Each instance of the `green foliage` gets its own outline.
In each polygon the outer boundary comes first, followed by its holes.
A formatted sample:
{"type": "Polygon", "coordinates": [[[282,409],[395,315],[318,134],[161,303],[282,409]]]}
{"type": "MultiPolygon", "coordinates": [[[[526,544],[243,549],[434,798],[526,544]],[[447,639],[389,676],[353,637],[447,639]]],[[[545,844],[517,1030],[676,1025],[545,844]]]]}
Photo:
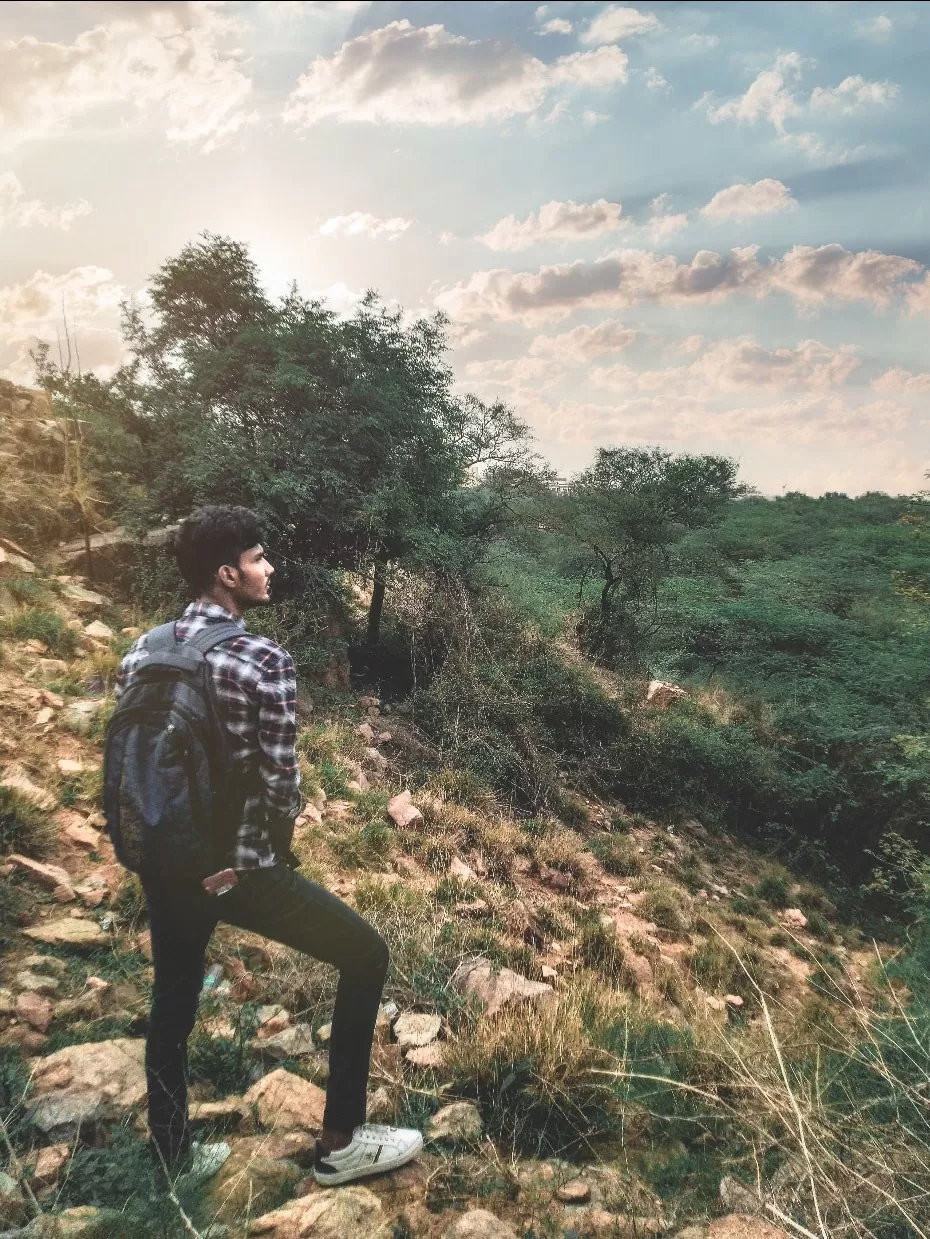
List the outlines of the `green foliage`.
{"type": "Polygon", "coordinates": [[[30,855],[40,855],[55,835],[47,814],[39,810],[13,790],[0,787],[0,853],[21,852],[30,855]]]}
{"type": "Polygon", "coordinates": [[[637,914],[661,927],[678,932],[687,930],[691,924],[690,912],[686,902],[686,896],[676,887],[669,883],[659,881],[651,884],[645,891],[637,906],[637,914]]]}
{"type": "MultiPolygon", "coordinates": [[[[212,1037],[199,1026],[195,1028],[188,1047],[191,1079],[211,1084],[221,1097],[245,1092],[252,1082],[253,1062],[248,1048],[257,1028],[257,1010],[253,1004],[245,1004],[234,1008],[230,1014],[234,1029],[234,1037],[212,1037]]],[[[202,1015],[209,1015],[213,1009],[213,1003],[205,1002],[202,1008],[202,1015]]]]}
{"type": "Polygon", "coordinates": [[[789,902],[789,885],[786,879],[779,875],[772,874],[764,877],[755,885],[753,893],[760,899],[764,900],[776,908],[782,909],[787,907],[789,902]]]}
{"type": "Polygon", "coordinates": [[[26,607],[11,614],[2,624],[2,631],[6,636],[19,640],[35,639],[43,642],[48,646],[51,653],[57,657],[71,657],[77,652],[78,638],[74,630],[68,628],[60,615],[39,607],[26,607]]]}
{"type": "Polygon", "coordinates": [[[591,851],[597,858],[606,872],[619,877],[635,877],[640,875],[644,868],[644,860],[631,840],[611,834],[607,834],[594,837],[588,845],[591,851]]]}

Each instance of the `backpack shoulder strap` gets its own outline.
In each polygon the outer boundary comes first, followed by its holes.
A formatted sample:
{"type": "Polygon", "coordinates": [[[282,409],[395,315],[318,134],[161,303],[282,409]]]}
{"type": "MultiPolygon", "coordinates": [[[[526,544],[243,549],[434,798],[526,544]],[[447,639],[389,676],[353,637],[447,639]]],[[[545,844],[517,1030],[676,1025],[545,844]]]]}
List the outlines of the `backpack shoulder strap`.
{"type": "Polygon", "coordinates": [[[187,647],[195,650],[203,655],[221,643],[234,637],[242,635],[245,630],[240,625],[231,623],[208,624],[184,643],[187,647]]]}
{"type": "Polygon", "coordinates": [[[151,652],[171,652],[175,650],[179,643],[177,639],[175,628],[175,621],[171,622],[156,627],[148,632],[146,636],[146,648],[151,652]]]}

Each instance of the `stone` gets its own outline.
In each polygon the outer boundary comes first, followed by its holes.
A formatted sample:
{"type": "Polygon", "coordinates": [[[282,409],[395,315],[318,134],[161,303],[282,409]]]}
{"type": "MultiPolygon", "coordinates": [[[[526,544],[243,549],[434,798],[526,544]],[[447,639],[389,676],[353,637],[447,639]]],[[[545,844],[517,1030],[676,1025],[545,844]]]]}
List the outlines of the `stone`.
{"type": "Polygon", "coordinates": [[[274,1158],[266,1151],[246,1140],[235,1147],[233,1152],[219,1172],[204,1189],[204,1196],[211,1218],[216,1222],[236,1225],[241,1223],[242,1218],[266,1208],[283,1195],[292,1191],[302,1177],[302,1171],[294,1161],[274,1158]]]}
{"type": "Polygon", "coordinates": [[[104,641],[112,639],[114,635],[113,631],[109,626],[98,620],[95,620],[85,626],[83,630],[86,635],[95,639],[104,641]]]}
{"type": "Polygon", "coordinates": [[[477,876],[472,868],[458,857],[453,857],[450,862],[448,872],[450,877],[454,878],[462,882],[475,882],[477,876]]]}
{"type": "Polygon", "coordinates": [[[219,1123],[230,1126],[237,1126],[249,1117],[249,1109],[242,1097],[232,1096],[217,1101],[191,1102],[189,1109],[189,1120],[192,1125],[219,1123]]]}
{"type": "Polygon", "coordinates": [[[27,1215],[26,1203],[22,1191],[15,1179],[5,1172],[0,1171],[0,1223],[16,1225],[24,1220],[27,1215]]]}
{"type": "Polygon", "coordinates": [[[799,908],[786,908],[782,914],[781,919],[782,924],[789,929],[802,930],[807,927],[808,921],[804,913],[799,908]]]}
{"type": "Polygon", "coordinates": [[[3,776],[0,780],[0,787],[15,793],[34,807],[42,811],[50,811],[54,808],[56,803],[55,798],[52,794],[32,781],[23,769],[15,763],[6,767],[3,776]]]}
{"type": "Polygon", "coordinates": [[[103,708],[104,704],[103,700],[93,699],[79,699],[68,703],[64,712],[63,720],[68,729],[79,736],[85,736],[90,733],[97,717],[103,708]]]}
{"type": "Polygon", "coordinates": [[[319,1027],[316,1031],[315,1036],[317,1041],[322,1045],[328,1045],[331,1037],[332,1027],[330,1022],[319,1027]]]}
{"type": "Polygon", "coordinates": [[[32,1060],[33,1080],[31,1120],[46,1135],[74,1136],[83,1125],[119,1120],[142,1105],[146,1096],[146,1083],[144,1067],[144,1040],[120,1038],[106,1041],[69,1046],[46,1057],[32,1060]]]}
{"type": "Polygon", "coordinates": [[[516,1233],[512,1227],[485,1209],[472,1209],[459,1217],[447,1228],[442,1233],[442,1239],[517,1239],[516,1233]]]}
{"type": "Polygon", "coordinates": [[[323,1191],[291,1200],[283,1207],[256,1219],[252,1224],[249,1233],[253,1235],[271,1235],[275,1239],[299,1239],[304,1236],[311,1236],[315,1239],[380,1239],[386,1239],[388,1232],[381,1202],[377,1196],[367,1188],[359,1186],[349,1186],[323,1191]]]}
{"type": "Polygon", "coordinates": [[[469,1102],[456,1102],[443,1107],[429,1119],[426,1129],[427,1138],[434,1140],[471,1140],[480,1138],[482,1130],[481,1116],[476,1106],[469,1102]]]}
{"type": "Polygon", "coordinates": [[[363,709],[377,709],[380,705],[380,699],[377,697],[368,695],[370,696],[360,696],[357,702],[358,706],[363,709]]]}
{"type": "Polygon", "coordinates": [[[46,996],[52,996],[56,994],[60,985],[59,980],[50,976],[46,976],[23,969],[14,976],[14,983],[19,991],[27,991],[46,996]]]}
{"type": "Polygon", "coordinates": [[[269,1008],[263,1008],[259,1010],[260,1021],[257,1033],[259,1040],[273,1037],[290,1026],[290,1013],[281,1006],[269,1008]],[[268,1010],[269,1014],[262,1014],[268,1010]]]}
{"type": "Polygon", "coordinates": [[[406,1062],[422,1070],[437,1070],[445,1064],[445,1051],[442,1042],[435,1041],[430,1044],[409,1049],[404,1056],[406,1062]]]}
{"type": "Polygon", "coordinates": [[[412,804],[412,794],[409,790],[405,790],[390,799],[387,806],[387,813],[399,828],[406,828],[413,825],[422,825],[424,820],[422,813],[417,807],[412,804]]]}
{"type": "Polygon", "coordinates": [[[311,1025],[304,1023],[297,1023],[267,1037],[260,1034],[253,1045],[258,1052],[275,1060],[302,1057],[316,1053],[316,1046],[311,1025]]]}
{"type": "Polygon", "coordinates": [[[43,727],[49,724],[52,720],[54,716],[54,710],[49,705],[41,709],[36,716],[33,724],[38,727],[43,727]]]}
{"type": "Polygon", "coordinates": [[[73,1150],[71,1145],[67,1143],[58,1143],[40,1149],[33,1170],[31,1185],[35,1187],[47,1187],[56,1182],[61,1172],[71,1157],[73,1150]]]}
{"type": "Polygon", "coordinates": [[[23,931],[26,936],[49,945],[59,945],[79,949],[94,949],[110,945],[110,935],[95,922],[71,917],[66,917],[57,920],[42,922],[23,931]]]}
{"type": "Polygon", "coordinates": [[[356,728],[356,735],[360,738],[365,740],[370,743],[375,740],[375,731],[368,722],[364,722],[356,728]]]}
{"type": "Polygon", "coordinates": [[[15,1004],[15,1013],[17,1018],[27,1024],[38,1032],[45,1033],[51,1022],[54,1008],[48,998],[36,993],[25,991],[17,996],[15,1004]]]}
{"type": "Polygon", "coordinates": [[[54,889],[60,886],[70,887],[72,879],[70,874],[62,867],[57,865],[41,863],[31,858],[14,853],[9,856],[9,862],[27,873],[41,883],[54,889]]]}
{"type": "Polygon", "coordinates": [[[559,1187],[556,1193],[556,1197],[561,1203],[580,1205],[589,1202],[591,1195],[590,1185],[581,1180],[573,1180],[559,1187]]]}
{"type": "Polygon", "coordinates": [[[744,1004],[743,998],[737,995],[731,994],[725,995],[723,1000],[726,1005],[735,1009],[741,1008],[744,1004]]]}
{"type": "Polygon", "coordinates": [[[706,1239],[790,1239],[786,1232],[759,1217],[744,1214],[733,1214],[712,1221],[706,1233],[706,1239]]]}
{"type": "Polygon", "coordinates": [[[398,1017],[393,1026],[394,1034],[402,1050],[425,1046],[436,1040],[440,1032],[442,1021],[440,1015],[433,1013],[404,1013],[398,1017]]]}
{"type": "Polygon", "coordinates": [[[452,976],[452,985],[467,997],[475,996],[486,1006],[488,1016],[492,1016],[506,1007],[529,1003],[541,1012],[551,1012],[557,1004],[558,998],[552,987],[546,983],[533,981],[507,968],[502,968],[496,975],[489,960],[482,957],[463,962],[452,976]]]}
{"type": "Polygon", "coordinates": [[[101,833],[85,823],[74,822],[65,827],[64,836],[77,845],[92,850],[98,850],[101,839],[101,833]]]}
{"type": "Polygon", "coordinates": [[[259,1121],[264,1127],[279,1131],[316,1130],[321,1128],[325,1103],[325,1092],[317,1086],[282,1068],[278,1068],[265,1076],[249,1089],[244,1098],[246,1104],[257,1108],[259,1121]]]}
{"type": "Polygon", "coordinates": [[[79,615],[90,614],[100,610],[109,604],[109,600],[97,592],[75,584],[67,584],[62,587],[62,594],[69,604],[71,609],[79,615]]]}
{"type": "Polygon", "coordinates": [[[0,547],[0,576],[14,576],[22,574],[32,575],[36,573],[36,566],[29,558],[22,554],[0,547]]]}
{"type": "Polygon", "coordinates": [[[0,1017],[9,1017],[15,1015],[15,995],[9,989],[0,989],[0,1017]]]}
{"type": "Polygon", "coordinates": [[[646,694],[646,703],[658,709],[665,709],[673,702],[683,696],[687,696],[687,692],[679,687],[662,681],[654,680],[649,682],[646,694]]]}
{"type": "Polygon", "coordinates": [[[71,759],[61,759],[56,763],[59,773],[65,776],[71,776],[78,775],[84,772],[85,768],[83,762],[71,759]]]}
{"type": "Polygon", "coordinates": [[[763,1207],[757,1192],[748,1187],[733,1176],[727,1175],[721,1179],[719,1190],[721,1200],[725,1208],[733,1212],[745,1214],[755,1214],[760,1213],[763,1207]]]}
{"type": "Polygon", "coordinates": [[[389,764],[387,758],[375,747],[366,747],[364,751],[364,756],[366,761],[380,771],[386,770],[389,764]]]}

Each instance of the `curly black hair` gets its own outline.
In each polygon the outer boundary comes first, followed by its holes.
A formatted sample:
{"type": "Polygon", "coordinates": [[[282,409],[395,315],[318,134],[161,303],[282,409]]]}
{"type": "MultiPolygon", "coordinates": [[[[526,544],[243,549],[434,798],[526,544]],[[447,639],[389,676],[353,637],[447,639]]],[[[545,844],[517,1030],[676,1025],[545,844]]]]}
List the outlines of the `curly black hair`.
{"type": "Polygon", "coordinates": [[[256,514],[246,507],[210,505],[196,510],[181,525],[174,542],[175,559],[181,574],[194,594],[200,594],[212,586],[219,568],[225,564],[238,566],[241,554],[263,541],[261,522],[256,514]]]}

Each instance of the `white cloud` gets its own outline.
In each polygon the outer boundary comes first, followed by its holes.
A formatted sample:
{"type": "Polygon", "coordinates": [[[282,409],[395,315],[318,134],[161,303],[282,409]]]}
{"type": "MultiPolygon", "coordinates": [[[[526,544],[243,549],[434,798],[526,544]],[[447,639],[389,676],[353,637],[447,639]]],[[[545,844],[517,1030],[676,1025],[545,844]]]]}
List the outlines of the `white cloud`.
{"type": "Polygon", "coordinates": [[[616,46],[564,56],[548,64],[512,44],[497,40],[473,40],[448,32],[441,24],[415,28],[406,18],[365,33],[343,44],[333,55],[315,58],[291,95],[284,111],[285,121],[298,126],[310,126],[326,119],[358,123],[445,125],[478,124],[537,113],[550,93],[560,88],[605,88],[627,81],[627,56],[616,46]]]}
{"type": "Polygon", "coordinates": [[[584,110],[582,114],[582,123],[585,128],[592,128],[597,125],[609,120],[610,118],[609,114],[601,113],[589,108],[584,110]]]}
{"type": "Polygon", "coordinates": [[[6,225],[23,228],[31,226],[69,230],[74,220],[91,213],[93,207],[83,199],[57,207],[50,207],[39,200],[26,198],[24,188],[16,175],[12,171],[0,175],[0,230],[6,225]]]}
{"type": "Polygon", "coordinates": [[[636,330],[625,326],[619,320],[607,319],[594,326],[580,325],[568,331],[553,336],[537,335],[529,346],[529,354],[535,357],[551,358],[567,365],[577,365],[608,353],[618,352],[629,348],[636,340],[639,334],[636,330]]]}
{"type": "Polygon", "coordinates": [[[374,239],[386,237],[390,240],[396,240],[412,226],[415,220],[402,217],[382,218],[369,213],[355,211],[348,214],[332,217],[324,222],[318,230],[320,235],[327,236],[352,237],[364,235],[374,239]]]}
{"type": "MultiPolygon", "coordinates": [[[[756,247],[740,247],[723,254],[707,250],[699,251],[690,262],[680,262],[673,256],[632,249],[617,251],[590,262],[581,260],[543,267],[534,272],[516,272],[502,269],[476,272],[467,281],[441,291],[435,303],[453,317],[473,323],[486,318],[532,324],[558,321],[580,310],[624,308],[638,303],[685,304],[714,304],[741,292],[759,297],[783,291],[801,306],[814,306],[828,299],[865,303],[881,310],[897,296],[910,297],[915,286],[909,282],[922,270],[915,260],[873,251],[851,252],[835,244],[817,247],[795,246],[779,259],[759,262],[756,247]]],[[[915,309],[930,308],[930,287],[926,303],[915,301],[915,309]]]]}
{"type": "Polygon", "coordinates": [[[623,227],[626,223],[621,218],[622,204],[600,199],[592,203],[551,201],[521,220],[512,214],[498,221],[489,232],[475,238],[491,249],[501,251],[521,251],[543,241],[569,242],[599,239],[623,227]]]}
{"type": "Polygon", "coordinates": [[[669,210],[670,199],[668,193],[662,193],[652,200],[650,205],[651,217],[651,231],[654,244],[661,244],[685,228],[688,222],[688,217],[686,213],[674,213],[669,210]]]}
{"type": "Polygon", "coordinates": [[[898,393],[904,396],[922,396],[930,391],[930,372],[913,373],[903,368],[892,368],[873,380],[872,387],[877,391],[898,393]]]}
{"type": "Polygon", "coordinates": [[[594,17],[581,37],[581,41],[587,44],[604,44],[615,43],[628,38],[657,31],[660,24],[654,14],[642,12],[632,7],[611,4],[594,17]]]}
{"type": "Polygon", "coordinates": [[[563,18],[555,18],[547,21],[541,26],[538,32],[541,35],[551,35],[553,34],[566,35],[573,33],[573,26],[571,22],[563,18]]]}
{"type": "Polygon", "coordinates": [[[31,382],[35,379],[29,352],[39,338],[48,340],[54,347],[58,331],[64,336],[63,313],[67,316],[68,328],[77,345],[82,369],[109,374],[121,360],[122,346],[118,329],[118,309],[127,292],[108,269],[87,264],[57,275],[38,270],[29,280],[0,288],[0,365],[15,381],[31,382]]]}
{"type": "Polygon", "coordinates": [[[645,84],[648,89],[656,92],[671,93],[673,88],[664,76],[655,67],[651,67],[646,71],[645,78],[645,84]]]}
{"type": "Polygon", "coordinates": [[[755,216],[793,210],[797,208],[797,201],[792,197],[789,189],[779,180],[767,178],[750,184],[735,184],[717,192],[701,210],[702,216],[716,222],[732,219],[743,219],[755,216]]]}
{"type": "Polygon", "coordinates": [[[711,95],[704,95],[695,106],[704,109],[711,124],[728,121],[751,125],[764,120],[770,123],[782,141],[796,147],[811,158],[844,158],[849,152],[829,149],[813,133],[792,131],[788,127],[789,122],[798,118],[829,114],[852,116],[865,108],[886,105],[899,94],[899,88],[896,83],[870,81],[858,75],[847,77],[837,87],[815,87],[807,100],[799,90],[799,83],[808,64],[795,52],[777,57],[774,67],[760,72],[743,95],[716,105],[711,95]]]}
{"type": "Polygon", "coordinates": [[[813,90],[810,100],[810,107],[817,111],[833,112],[845,115],[853,115],[868,106],[883,106],[899,95],[900,89],[896,83],[890,82],[870,81],[859,75],[847,76],[838,86],[831,88],[818,87],[813,90]]]}
{"type": "Polygon", "coordinates": [[[693,33],[682,38],[682,45],[688,50],[697,53],[703,53],[714,49],[721,43],[718,35],[712,34],[693,33]]]}
{"type": "Polygon", "coordinates": [[[207,6],[142,5],[134,20],[115,20],[78,34],[72,42],[46,42],[30,36],[17,41],[0,39],[0,126],[4,145],[62,134],[88,114],[109,113],[115,125],[147,117],[164,126],[168,140],[211,148],[254,118],[247,110],[253,85],[241,68],[241,52],[228,45],[237,25],[207,6]]]}
{"type": "Polygon", "coordinates": [[[893,35],[894,27],[892,19],[885,14],[881,14],[869,19],[865,19],[856,23],[854,28],[857,35],[868,40],[879,42],[886,41],[893,35]]]}

